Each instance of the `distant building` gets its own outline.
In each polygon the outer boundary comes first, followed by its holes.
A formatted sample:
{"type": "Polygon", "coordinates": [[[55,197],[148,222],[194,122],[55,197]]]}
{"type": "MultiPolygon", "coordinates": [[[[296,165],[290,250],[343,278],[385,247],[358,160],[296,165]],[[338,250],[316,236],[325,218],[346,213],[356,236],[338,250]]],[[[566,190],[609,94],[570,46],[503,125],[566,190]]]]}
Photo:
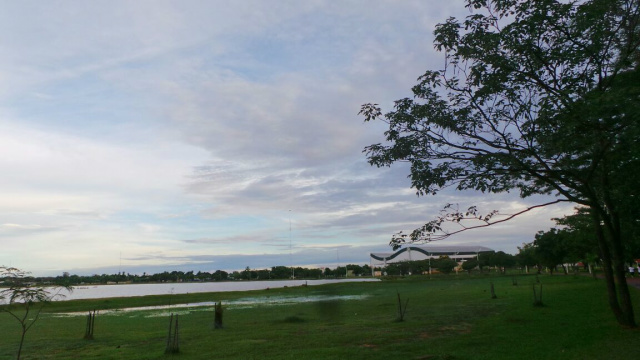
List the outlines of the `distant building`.
{"type": "Polygon", "coordinates": [[[445,255],[458,262],[464,261],[468,259],[474,259],[483,253],[494,252],[494,250],[483,246],[408,246],[400,249],[393,253],[370,253],[370,265],[372,269],[375,267],[383,267],[388,264],[406,261],[416,261],[432,259],[436,259],[445,255]]]}

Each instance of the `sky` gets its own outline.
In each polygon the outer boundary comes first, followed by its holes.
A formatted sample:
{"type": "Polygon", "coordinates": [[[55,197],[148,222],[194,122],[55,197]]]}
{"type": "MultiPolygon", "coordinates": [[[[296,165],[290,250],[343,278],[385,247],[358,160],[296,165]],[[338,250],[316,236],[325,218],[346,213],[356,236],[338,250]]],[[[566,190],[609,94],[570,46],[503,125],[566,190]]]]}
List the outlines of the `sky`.
{"type": "MultiPolygon", "coordinates": [[[[365,123],[358,112],[362,103],[377,103],[390,112],[394,100],[411,96],[411,88],[422,73],[443,68],[445,59],[432,46],[434,26],[452,16],[461,18],[469,15],[463,1],[297,0],[248,1],[0,1],[0,6],[0,265],[17,267],[37,275],[83,274],[124,272],[200,271],[257,269],[280,265],[332,267],[349,263],[367,264],[370,252],[391,252],[388,243],[393,233],[412,230],[434,218],[447,202],[464,208],[476,204],[481,211],[515,212],[542,199],[519,199],[516,194],[495,195],[447,190],[435,196],[418,197],[410,187],[409,170],[403,163],[389,168],[370,167],[362,148],[384,140],[385,123],[365,123]]],[[[532,242],[536,232],[554,226],[551,218],[571,213],[571,206],[542,208],[495,227],[465,232],[445,240],[447,245],[480,245],[514,254],[524,242],[532,242]]]]}

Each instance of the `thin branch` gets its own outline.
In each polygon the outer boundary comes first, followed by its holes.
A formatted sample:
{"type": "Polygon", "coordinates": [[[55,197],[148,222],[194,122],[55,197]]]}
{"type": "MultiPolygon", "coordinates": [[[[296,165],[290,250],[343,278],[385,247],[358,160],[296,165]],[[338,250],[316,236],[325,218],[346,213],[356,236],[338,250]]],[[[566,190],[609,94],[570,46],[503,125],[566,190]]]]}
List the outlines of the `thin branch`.
{"type": "MultiPolygon", "coordinates": [[[[453,213],[448,213],[429,223],[425,224],[422,228],[414,230],[411,234],[406,234],[402,232],[396,233],[392,238],[390,244],[395,250],[407,241],[408,237],[411,243],[421,242],[423,243],[443,240],[451,236],[468,230],[487,227],[507,221],[534,209],[564,202],[571,202],[567,199],[557,199],[557,200],[528,207],[518,212],[509,215],[505,218],[493,221],[490,220],[496,215],[502,215],[495,211],[485,216],[477,215],[472,218],[466,217],[459,212],[453,213]],[[444,222],[454,222],[459,224],[463,228],[452,232],[444,231],[441,226],[444,222]],[[480,225],[466,227],[459,222],[463,220],[477,220],[485,222],[480,225]]],[[[474,214],[475,206],[469,209],[465,215],[474,214]]],[[[451,206],[446,205],[445,210],[451,206]]]]}

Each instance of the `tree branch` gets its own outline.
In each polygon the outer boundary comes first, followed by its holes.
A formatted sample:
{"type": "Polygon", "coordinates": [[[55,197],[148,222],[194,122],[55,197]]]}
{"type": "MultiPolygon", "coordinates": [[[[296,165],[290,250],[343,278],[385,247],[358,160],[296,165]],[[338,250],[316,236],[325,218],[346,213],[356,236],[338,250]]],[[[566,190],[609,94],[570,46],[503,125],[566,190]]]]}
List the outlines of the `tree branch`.
{"type": "MultiPolygon", "coordinates": [[[[463,213],[457,210],[453,212],[449,212],[415,230],[410,234],[406,234],[401,231],[393,235],[392,239],[389,244],[395,250],[407,243],[425,243],[443,240],[449,237],[468,230],[487,227],[507,221],[535,209],[564,202],[571,202],[566,199],[560,199],[553,201],[528,207],[515,213],[508,215],[502,219],[491,221],[495,216],[507,214],[501,214],[496,210],[486,215],[478,215],[476,207],[470,207],[467,211],[463,213]],[[450,232],[444,230],[442,226],[445,223],[456,223],[462,227],[462,229],[450,232]],[[474,220],[483,222],[483,224],[466,227],[460,223],[465,220],[474,220]]],[[[452,205],[448,204],[442,211],[450,209],[452,205]]]]}

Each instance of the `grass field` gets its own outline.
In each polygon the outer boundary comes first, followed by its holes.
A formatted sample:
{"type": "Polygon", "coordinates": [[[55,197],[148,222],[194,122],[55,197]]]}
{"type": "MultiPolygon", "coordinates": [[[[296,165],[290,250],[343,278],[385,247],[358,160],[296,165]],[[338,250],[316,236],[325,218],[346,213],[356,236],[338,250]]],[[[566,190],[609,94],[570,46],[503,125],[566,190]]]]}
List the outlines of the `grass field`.
{"type": "MultiPolygon", "coordinates": [[[[544,307],[534,307],[532,287],[536,275],[517,275],[517,286],[512,284],[512,276],[476,277],[449,275],[431,279],[418,277],[369,283],[349,283],[243,292],[153,296],[131,298],[69,301],[50,304],[34,327],[27,333],[22,359],[367,359],[637,359],[640,355],[640,331],[619,328],[607,306],[604,282],[584,276],[541,275],[544,307]],[[200,302],[222,301],[224,308],[224,329],[213,330],[213,306],[140,311],[118,311],[107,314],[104,310],[142,306],[200,302]],[[170,312],[179,314],[180,334],[180,354],[164,355],[170,312]],[[86,316],[61,316],[68,312],[84,312],[98,308],[93,340],[83,340],[86,316]],[[397,321],[397,293],[409,300],[404,322],[397,321]],[[490,282],[495,284],[497,299],[490,299],[490,282]],[[284,303],[289,299],[306,301],[284,303]]],[[[5,313],[0,313],[0,360],[15,358],[20,332],[19,324],[5,313]]],[[[640,312],[640,290],[633,288],[632,293],[636,310],[640,312]]]]}

